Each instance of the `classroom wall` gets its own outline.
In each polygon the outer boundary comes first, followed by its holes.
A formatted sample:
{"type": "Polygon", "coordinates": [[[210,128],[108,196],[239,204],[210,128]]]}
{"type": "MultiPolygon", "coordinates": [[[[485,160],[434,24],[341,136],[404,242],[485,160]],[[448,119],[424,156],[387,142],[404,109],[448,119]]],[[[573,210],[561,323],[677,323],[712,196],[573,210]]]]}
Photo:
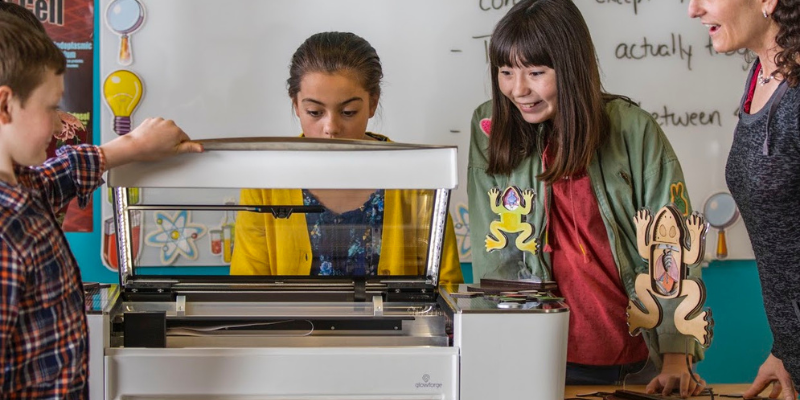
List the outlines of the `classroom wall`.
{"type": "MultiPolygon", "coordinates": [[[[715,261],[702,271],[708,294],[706,305],[712,309],[716,325],[711,347],[706,354],[706,360],[699,364],[698,370],[703,378],[712,383],[738,383],[752,381],[760,364],[768,355],[772,340],[761,301],[760,288],[755,262],[751,260],[715,261]]],[[[83,280],[111,283],[118,282],[118,275],[101,266],[100,255],[101,231],[100,194],[98,190],[94,204],[94,225],[92,233],[67,233],[67,238],[81,268],[83,280]]],[[[101,107],[99,62],[95,62],[94,85],[94,143],[100,143],[100,119],[101,107]]],[[[95,13],[95,60],[99,59],[98,30],[101,26],[100,13],[95,13]]],[[[465,262],[462,266],[468,283],[472,280],[471,264],[465,262]]]]}
{"type": "Polygon", "coordinates": [[[706,306],[711,308],[715,324],[711,346],[706,353],[706,361],[699,363],[698,370],[703,378],[712,383],[734,383],[751,382],[756,375],[758,368],[770,353],[772,340],[761,297],[761,287],[755,262],[751,260],[737,260],[735,261],[715,261],[702,271],[707,291],[706,306]]]}
{"type": "MultiPolygon", "coordinates": [[[[140,76],[144,93],[132,116],[135,125],[148,115],[162,115],[178,122],[195,139],[244,136],[294,136],[301,130],[284,90],[288,61],[298,44],[314,33],[327,30],[352,31],[368,39],[381,57],[384,75],[380,111],[367,127],[400,142],[457,145],[459,169],[467,170],[471,110],[488,99],[490,91],[487,46],[494,25],[518,0],[297,0],[291,1],[235,0],[227,3],[213,0],[141,0],[147,18],[130,40],[134,63],[123,67],[140,76]]],[[[749,65],[737,52],[719,54],[713,50],[706,27],[688,17],[686,1],[575,0],[591,30],[604,87],[608,92],[622,94],[639,103],[663,129],[686,172],[684,183],[671,182],[670,194],[678,204],[690,200],[696,210],[705,210],[708,221],[719,227],[729,218],[713,195],[725,191],[724,166],[736,120],[735,112],[749,65]]],[[[105,78],[124,66],[118,62],[120,36],[108,26],[105,16],[115,0],[100,0],[96,8],[103,16],[102,29],[98,29],[101,77],[105,78]]],[[[452,192],[451,203],[461,259],[469,262],[469,252],[466,174],[460,174],[458,188],[452,192]]],[[[726,228],[728,259],[753,259],[753,255],[742,223],[726,228]]],[[[116,137],[111,110],[101,107],[101,135],[106,141],[116,137]]],[[[141,246],[140,260],[143,265],[162,265],[157,246],[141,246]]],[[[198,261],[220,266],[225,263],[211,256],[210,240],[199,240],[198,261]]],[[[233,194],[201,192],[216,204],[226,203],[233,194]]],[[[709,230],[708,260],[714,255],[717,228],[709,230]]],[[[112,218],[111,204],[103,202],[103,219],[112,218]]],[[[198,224],[217,227],[210,213],[198,224]]],[[[146,218],[140,227],[146,234],[155,227],[146,218]]],[[[178,257],[172,265],[189,266],[185,257],[178,257]]],[[[144,189],[140,197],[147,199],[153,191],[144,189]]]]}

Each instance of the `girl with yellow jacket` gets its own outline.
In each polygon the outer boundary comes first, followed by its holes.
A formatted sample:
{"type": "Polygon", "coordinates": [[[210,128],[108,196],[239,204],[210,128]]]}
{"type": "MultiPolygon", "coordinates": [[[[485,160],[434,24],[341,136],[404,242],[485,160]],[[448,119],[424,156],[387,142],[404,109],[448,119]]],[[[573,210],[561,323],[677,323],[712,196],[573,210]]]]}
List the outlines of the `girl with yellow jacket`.
{"type": "MultiPolygon", "coordinates": [[[[231,266],[231,275],[394,275],[421,275],[425,273],[428,233],[426,219],[430,216],[433,191],[389,190],[243,189],[240,204],[323,206],[323,213],[296,213],[285,219],[277,219],[269,214],[239,212],[236,224],[236,244],[231,266]]],[[[372,46],[364,39],[351,33],[325,32],[310,36],[293,55],[288,82],[288,92],[306,137],[388,141],[387,137],[365,131],[368,121],[375,113],[380,95],[380,82],[383,75],[379,57],[372,46]]],[[[448,216],[444,240],[439,278],[440,283],[463,283],[456,246],[453,224],[448,216]]]]}

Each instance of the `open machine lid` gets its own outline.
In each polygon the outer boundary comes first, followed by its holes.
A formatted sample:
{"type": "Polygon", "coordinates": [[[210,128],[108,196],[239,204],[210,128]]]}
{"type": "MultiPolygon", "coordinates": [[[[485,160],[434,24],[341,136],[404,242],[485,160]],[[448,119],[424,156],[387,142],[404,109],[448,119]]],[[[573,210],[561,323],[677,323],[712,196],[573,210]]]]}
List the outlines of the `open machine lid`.
{"type": "Polygon", "coordinates": [[[455,189],[457,185],[457,146],[420,145],[391,142],[287,137],[266,137],[262,138],[247,138],[200,140],[207,152],[180,155],[158,162],[133,163],[115,168],[108,173],[107,184],[112,187],[183,188],[261,188],[290,189],[300,187],[324,189],[358,189],[379,187],[395,189],[455,189]]]}
{"type": "Polygon", "coordinates": [[[318,293],[347,292],[355,299],[367,298],[366,292],[429,293],[438,285],[441,270],[460,267],[450,256],[444,266],[441,259],[450,190],[457,186],[456,146],[417,145],[386,142],[297,138],[251,138],[203,140],[205,153],[184,154],[163,161],[134,163],[110,170],[107,181],[113,192],[113,227],[107,226],[104,244],[104,259],[118,268],[122,287],[129,293],[167,295],[177,291],[243,293],[267,292],[318,293]]]}

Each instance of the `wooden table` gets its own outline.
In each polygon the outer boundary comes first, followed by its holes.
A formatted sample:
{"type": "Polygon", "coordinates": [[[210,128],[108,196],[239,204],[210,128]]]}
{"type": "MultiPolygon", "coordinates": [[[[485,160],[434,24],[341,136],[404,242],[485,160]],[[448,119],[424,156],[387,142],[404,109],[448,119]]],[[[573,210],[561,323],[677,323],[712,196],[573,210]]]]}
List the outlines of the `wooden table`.
{"type": "MultiPolygon", "coordinates": [[[[565,398],[569,398],[576,397],[577,394],[583,394],[597,392],[613,392],[624,388],[620,386],[567,386],[565,389],[565,398]]],[[[749,388],[750,384],[729,384],[709,385],[713,390],[716,395],[723,394],[741,394],[749,388]]],[[[629,386],[624,389],[645,393],[645,386],[629,386]]],[[[762,397],[766,397],[771,389],[771,385],[762,393],[762,397]]],[[[692,397],[689,399],[709,399],[708,395],[707,396],[692,397]]],[[[599,399],[596,397],[586,398],[589,399],[599,399]]],[[[715,398],[724,400],[730,398],[715,398]]]]}

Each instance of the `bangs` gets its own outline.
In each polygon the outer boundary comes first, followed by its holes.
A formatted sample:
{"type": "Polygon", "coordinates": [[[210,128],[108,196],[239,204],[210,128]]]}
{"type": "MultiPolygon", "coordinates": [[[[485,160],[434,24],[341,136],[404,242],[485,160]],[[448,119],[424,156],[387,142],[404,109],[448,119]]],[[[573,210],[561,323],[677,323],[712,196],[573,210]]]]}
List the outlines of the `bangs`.
{"type": "Polygon", "coordinates": [[[540,26],[533,20],[536,18],[526,18],[514,21],[507,21],[497,26],[490,40],[490,62],[492,67],[497,68],[509,66],[516,67],[546,66],[552,68],[553,64],[548,45],[553,38],[547,38],[545,25],[540,26]]]}

